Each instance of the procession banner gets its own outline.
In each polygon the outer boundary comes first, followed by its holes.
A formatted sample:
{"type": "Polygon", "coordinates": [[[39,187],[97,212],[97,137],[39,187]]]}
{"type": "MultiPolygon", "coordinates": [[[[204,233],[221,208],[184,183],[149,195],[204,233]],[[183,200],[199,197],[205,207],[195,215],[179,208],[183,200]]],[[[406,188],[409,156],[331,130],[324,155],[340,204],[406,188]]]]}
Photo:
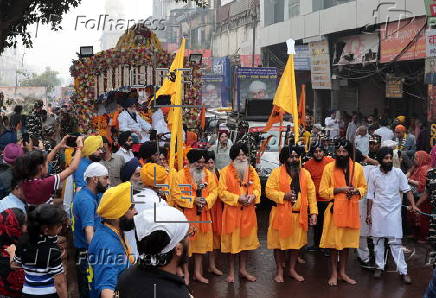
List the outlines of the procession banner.
{"type": "Polygon", "coordinates": [[[202,82],[203,80],[202,89],[202,104],[208,108],[212,108],[227,107],[229,106],[229,101],[224,84],[224,80],[223,75],[209,73],[202,76],[202,82]]]}
{"type": "Polygon", "coordinates": [[[333,61],[333,65],[341,65],[356,64],[368,62],[376,62],[379,48],[379,38],[378,34],[362,34],[358,35],[353,35],[342,38],[336,41],[336,52],[334,57],[338,57],[333,61]]]}
{"type": "Polygon", "coordinates": [[[403,20],[399,22],[398,21],[389,23],[386,25],[382,25],[380,29],[380,63],[386,63],[394,60],[399,61],[422,59],[426,58],[426,50],[425,29],[427,20],[426,17],[417,17],[403,20]],[[409,47],[403,54],[402,52],[408,45],[409,47]]]}
{"type": "Polygon", "coordinates": [[[245,103],[246,99],[273,99],[277,86],[277,69],[274,67],[241,67],[237,69],[237,87],[238,93],[236,106],[233,106],[234,110],[238,110],[241,112],[245,112],[245,103]]]}

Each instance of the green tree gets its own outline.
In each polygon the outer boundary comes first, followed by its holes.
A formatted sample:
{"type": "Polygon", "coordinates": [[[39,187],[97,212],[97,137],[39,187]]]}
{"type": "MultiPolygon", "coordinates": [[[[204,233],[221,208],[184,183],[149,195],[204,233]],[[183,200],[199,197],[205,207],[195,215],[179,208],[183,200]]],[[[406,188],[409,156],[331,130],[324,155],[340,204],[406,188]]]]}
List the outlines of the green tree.
{"type": "Polygon", "coordinates": [[[5,48],[16,46],[17,37],[21,37],[23,43],[27,48],[32,47],[32,40],[28,30],[28,26],[34,24],[50,24],[52,30],[57,30],[62,29],[60,25],[63,14],[69,11],[70,8],[77,7],[81,0],[0,0],[0,53],[1,55],[5,48]]]}
{"type": "Polygon", "coordinates": [[[20,85],[23,86],[43,86],[47,88],[47,93],[53,92],[52,91],[55,86],[60,86],[62,82],[61,83],[61,79],[58,78],[58,72],[50,69],[50,67],[46,67],[45,71],[43,73],[39,74],[33,73],[27,78],[21,81],[20,85]]]}

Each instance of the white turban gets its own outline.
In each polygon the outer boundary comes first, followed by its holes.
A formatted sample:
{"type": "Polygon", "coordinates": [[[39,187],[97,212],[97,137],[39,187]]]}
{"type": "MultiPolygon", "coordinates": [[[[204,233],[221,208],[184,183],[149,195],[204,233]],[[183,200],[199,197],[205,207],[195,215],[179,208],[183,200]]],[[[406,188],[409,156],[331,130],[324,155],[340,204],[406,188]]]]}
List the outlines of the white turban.
{"type": "Polygon", "coordinates": [[[252,82],[249,87],[249,92],[251,92],[256,93],[260,91],[268,89],[266,87],[266,83],[263,82],[258,80],[256,80],[252,82]]]}
{"type": "Polygon", "coordinates": [[[397,146],[397,142],[392,140],[386,140],[382,142],[381,147],[387,147],[391,149],[395,149],[397,146]]]}
{"type": "Polygon", "coordinates": [[[95,177],[108,176],[108,172],[107,168],[100,163],[98,162],[93,162],[87,167],[84,173],[84,179],[95,177]]]}
{"type": "Polygon", "coordinates": [[[156,206],[156,208],[147,209],[134,217],[136,233],[139,241],[141,241],[144,237],[148,236],[155,231],[165,231],[170,238],[170,243],[159,253],[167,253],[174,249],[178,243],[185,238],[189,229],[189,222],[183,213],[174,207],[166,206],[156,206]]]}

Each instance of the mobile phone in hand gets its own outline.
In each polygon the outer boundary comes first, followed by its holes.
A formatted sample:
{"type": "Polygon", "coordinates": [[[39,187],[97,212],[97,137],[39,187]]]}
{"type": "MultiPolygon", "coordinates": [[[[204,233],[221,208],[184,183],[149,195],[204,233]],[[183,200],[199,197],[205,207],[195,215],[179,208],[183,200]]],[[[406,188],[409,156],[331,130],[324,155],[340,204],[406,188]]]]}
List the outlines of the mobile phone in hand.
{"type": "Polygon", "coordinates": [[[75,148],[77,146],[76,141],[78,136],[68,136],[66,141],[66,145],[71,148],[75,148]]]}

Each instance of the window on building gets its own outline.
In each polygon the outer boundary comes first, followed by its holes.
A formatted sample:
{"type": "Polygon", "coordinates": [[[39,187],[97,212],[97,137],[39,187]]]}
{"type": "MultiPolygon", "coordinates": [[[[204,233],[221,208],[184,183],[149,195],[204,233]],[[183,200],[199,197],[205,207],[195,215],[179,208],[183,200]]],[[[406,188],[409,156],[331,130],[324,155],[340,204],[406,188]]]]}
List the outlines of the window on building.
{"type": "Polygon", "coordinates": [[[312,0],[312,11],[318,11],[324,9],[325,9],[338,5],[354,1],[357,1],[355,0],[312,0]]]}
{"type": "Polygon", "coordinates": [[[288,0],[289,18],[290,18],[301,15],[300,14],[300,0],[288,0]]]}
{"type": "Polygon", "coordinates": [[[265,0],[265,25],[267,26],[276,23],[285,21],[284,20],[284,8],[285,0],[265,0]]]}

